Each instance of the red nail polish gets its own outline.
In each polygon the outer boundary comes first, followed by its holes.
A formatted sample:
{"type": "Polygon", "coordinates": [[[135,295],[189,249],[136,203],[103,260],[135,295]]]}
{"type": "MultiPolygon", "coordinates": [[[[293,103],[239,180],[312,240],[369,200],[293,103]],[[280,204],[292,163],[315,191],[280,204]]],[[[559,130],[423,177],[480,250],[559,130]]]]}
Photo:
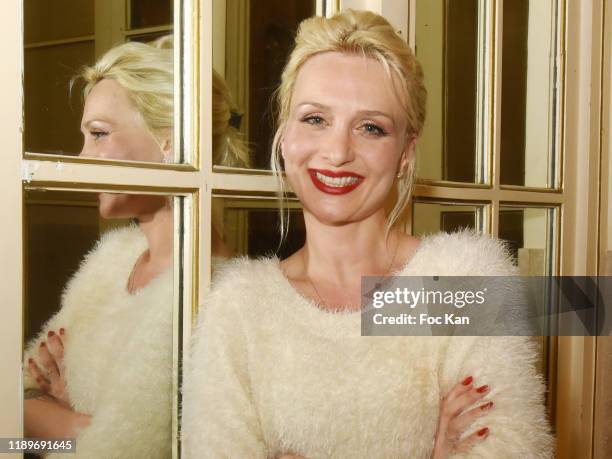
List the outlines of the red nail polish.
{"type": "Polygon", "coordinates": [[[60,328],[59,333],[61,334],[59,335],[64,335],[65,331],[64,328],[60,328]]]}
{"type": "Polygon", "coordinates": [[[488,385],[484,385],[482,386],[477,388],[476,391],[479,393],[484,393],[488,391],[489,390],[489,386],[488,385]]]}
{"type": "Polygon", "coordinates": [[[40,347],[45,347],[46,345],[46,344],[44,341],[40,343],[40,347]]]}
{"type": "Polygon", "coordinates": [[[472,376],[468,376],[470,377],[465,378],[462,382],[463,385],[467,386],[471,384],[473,380],[473,378],[472,376]]]}
{"type": "Polygon", "coordinates": [[[493,402],[491,401],[481,406],[481,410],[487,410],[493,407],[493,402]]]}
{"type": "Polygon", "coordinates": [[[49,331],[48,333],[48,337],[50,337],[54,335],[55,333],[53,331],[49,331]]]}
{"type": "Polygon", "coordinates": [[[32,364],[33,363],[33,359],[31,358],[29,358],[28,361],[29,364],[32,364]]]}
{"type": "Polygon", "coordinates": [[[481,429],[477,432],[477,435],[481,437],[486,435],[487,433],[488,435],[489,429],[486,427],[485,427],[481,429]]]}

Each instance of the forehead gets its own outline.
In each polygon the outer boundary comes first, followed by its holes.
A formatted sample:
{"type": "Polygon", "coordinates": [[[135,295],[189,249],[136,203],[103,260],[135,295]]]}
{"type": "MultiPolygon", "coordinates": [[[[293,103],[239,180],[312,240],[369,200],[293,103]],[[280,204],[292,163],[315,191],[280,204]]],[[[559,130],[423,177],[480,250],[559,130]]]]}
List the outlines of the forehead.
{"type": "Polygon", "coordinates": [[[292,106],[296,105],[306,100],[332,106],[350,105],[360,109],[389,111],[399,115],[402,109],[393,86],[392,80],[397,78],[393,73],[389,75],[381,63],[373,58],[355,54],[335,52],[326,52],[311,57],[303,64],[298,73],[292,95],[292,106]]]}
{"type": "Polygon", "coordinates": [[[128,123],[137,122],[140,117],[138,112],[133,105],[129,97],[128,91],[122,85],[111,79],[103,79],[94,86],[86,98],[83,116],[85,122],[91,119],[102,118],[118,122],[128,123]]]}

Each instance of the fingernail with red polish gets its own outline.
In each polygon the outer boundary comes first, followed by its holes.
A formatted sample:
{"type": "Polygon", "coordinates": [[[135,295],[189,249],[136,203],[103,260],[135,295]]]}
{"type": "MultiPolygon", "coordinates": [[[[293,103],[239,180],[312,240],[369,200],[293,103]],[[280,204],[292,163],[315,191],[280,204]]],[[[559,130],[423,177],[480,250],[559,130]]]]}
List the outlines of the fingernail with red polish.
{"type": "Polygon", "coordinates": [[[483,427],[485,428],[480,429],[477,433],[478,436],[482,437],[488,434],[489,430],[487,427],[483,427]]]}
{"type": "Polygon", "coordinates": [[[61,334],[59,335],[64,335],[65,331],[64,328],[60,328],[59,333],[61,334]]]}
{"type": "Polygon", "coordinates": [[[487,403],[481,406],[482,411],[483,410],[487,410],[493,407],[493,402],[491,401],[487,403]]]}
{"type": "Polygon", "coordinates": [[[40,343],[40,347],[45,347],[46,345],[46,344],[44,341],[40,343]]]}
{"type": "Polygon", "coordinates": [[[473,380],[473,378],[472,376],[468,376],[470,377],[465,378],[462,382],[463,385],[467,386],[471,384],[473,380]]]}
{"type": "Polygon", "coordinates": [[[484,393],[488,391],[489,390],[489,386],[488,385],[484,385],[482,386],[477,388],[476,391],[479,393],[484,393]]]}
{"type": "Polygon", "coordinates": [[[48,337],[50,337],[54,335],[55,333],[53,331],[49,331],[48,333],[48,337]]]}
{"type": "Polygon", "coordinates": [[[29,358],[28,361],[29,364],[32,364],[33,363],[33,359],[31,358],[29,358]]]}

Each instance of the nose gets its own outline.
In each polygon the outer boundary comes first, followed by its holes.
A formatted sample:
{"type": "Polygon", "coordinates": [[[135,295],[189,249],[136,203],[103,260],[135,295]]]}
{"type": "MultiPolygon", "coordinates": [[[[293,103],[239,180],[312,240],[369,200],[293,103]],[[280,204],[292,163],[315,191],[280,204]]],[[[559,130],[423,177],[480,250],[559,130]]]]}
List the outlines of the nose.
{"type": "Polygon", "coordinates": [[[90,147],[89,143],[86,138],[83,142],[83,146],[78,156],[81,157],[93,157],[95,156],[94,152],[95,150],[90,147]]]}
{"type": "Polygon", "coordinates": [[[328,131],[330,133],[326,147],[324,156],[331,165],[338,166],[351,162],[354,158],[354,153],[350,127],[338,125],[328,131]]]}

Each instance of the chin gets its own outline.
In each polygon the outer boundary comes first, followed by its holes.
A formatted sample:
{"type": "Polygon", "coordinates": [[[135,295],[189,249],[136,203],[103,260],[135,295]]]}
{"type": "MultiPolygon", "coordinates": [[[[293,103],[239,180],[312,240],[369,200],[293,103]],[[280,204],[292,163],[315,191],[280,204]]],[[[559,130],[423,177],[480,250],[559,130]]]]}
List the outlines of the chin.
{"type": "Polygon", "coordinates": [[[107,219],[114,219],[143,218],[154,214],[166,206],[166,199],[164,196],[150,195],[141,195],[114,193],[101,193],[99,196],[99,212],[101,217],[107,219]]]}
{"type": "Polygon", "coordinates": [[[328,203],[319,201],[309,203],[304,206],[308,211],[312,215],[320,222],[326,225],[333,226],[339,226],[363,220],[367,218],[371,214],[360,207],[355,205],[340,205],[340,203],[328,203]]]}
{"type": "Polygon", "coordinates": [[[125,211],[129,200],[126,195],[107,193],[99,193],[99,213],[102,218],[106,219],[129,218],[135,217],[128,214],[130,213],[125,211]]]}

